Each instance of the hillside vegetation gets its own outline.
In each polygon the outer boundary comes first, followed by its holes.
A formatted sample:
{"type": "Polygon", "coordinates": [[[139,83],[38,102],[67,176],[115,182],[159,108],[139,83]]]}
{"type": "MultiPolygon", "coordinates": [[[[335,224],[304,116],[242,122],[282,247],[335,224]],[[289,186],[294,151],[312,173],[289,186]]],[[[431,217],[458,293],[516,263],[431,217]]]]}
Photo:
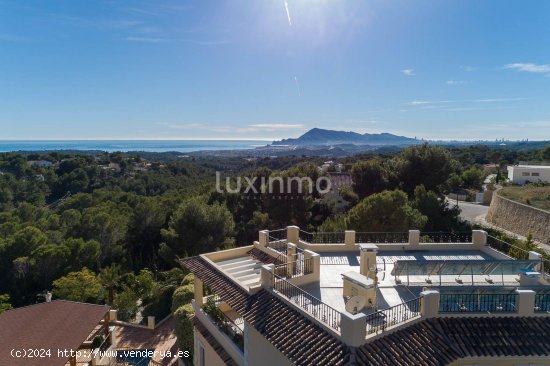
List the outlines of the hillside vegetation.
{"type": "Polygon", "coordinates": [[[523,187],[506,187],[499,191],[500,195],[506,198],[541,209],[548,211],[550,211],[550,186],[525,186],[523,187]]]}

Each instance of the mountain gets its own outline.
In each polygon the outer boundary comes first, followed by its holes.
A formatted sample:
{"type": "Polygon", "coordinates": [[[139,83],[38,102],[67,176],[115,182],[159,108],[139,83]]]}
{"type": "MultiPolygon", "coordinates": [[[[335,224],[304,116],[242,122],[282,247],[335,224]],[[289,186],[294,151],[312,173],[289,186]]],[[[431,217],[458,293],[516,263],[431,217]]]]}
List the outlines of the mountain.
{"type": "Polygon", "coordinates": [[[276,145],[336,145],[343,144],[366,145],[378,146],[387,145],[409,145],[419,143],[417,139],[394,135],[389,133],[371,134],[367,133],[361,134],[349,131],[336,131],[317,128],[313,128],[305,133],[301,136],[295,139],[291,138],[273,142],[276,145]]]}

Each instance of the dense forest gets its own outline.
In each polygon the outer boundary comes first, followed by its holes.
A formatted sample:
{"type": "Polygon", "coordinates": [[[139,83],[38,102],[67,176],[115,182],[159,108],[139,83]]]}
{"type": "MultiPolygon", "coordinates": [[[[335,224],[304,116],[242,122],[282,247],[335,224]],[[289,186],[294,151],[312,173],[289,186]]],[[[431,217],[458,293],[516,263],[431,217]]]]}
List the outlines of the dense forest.
{"type": "Polygon", "coordinates": [[[459,221],[457,208],[448,205],[443,195],[460,190],[479,190],[487,174],[487,163],[502,178],[506,165],[520,161],[549,159],[549,149],[523,152],[477,146],[448,149],[435,146],[421,145],[386,154],[370,154],[336,159],[351,177],[354,185],[341,188],[340,193],[348,203],[347,209],[338,211],[330,201],[323,199],[319,187],[299,193],[280,191],[294,177],[309,177],[313,181],[330,173],[317,169],[324,159],[317,157],[215,157],[183,156],[175,159],[155,160],[152,153],[146,159],[136,153],[7,153],[0,156],[0,311],[41,301],[48,290],[55,298],[110,304],[119,310],[119,317],[124,320],[150,315],[163,316],[171,312],[173,291],[189,279],[176,262],[178,258],[235,246],[248,245],[257,238],[257,230],[297,225],[309,231],[339,231],[350,228],[362,231],[403,231],[411,228],[433,231],[462,230],[466,224],[459,221]],[[237,194],[216,189],[216,172],[231,178],[234,186],[238,177],[256,177],[251,184],[255,189],[242,185],[237,194]],[[280,177],[279,191],[262,193],[262,183],[270,177],[280,177]]]}

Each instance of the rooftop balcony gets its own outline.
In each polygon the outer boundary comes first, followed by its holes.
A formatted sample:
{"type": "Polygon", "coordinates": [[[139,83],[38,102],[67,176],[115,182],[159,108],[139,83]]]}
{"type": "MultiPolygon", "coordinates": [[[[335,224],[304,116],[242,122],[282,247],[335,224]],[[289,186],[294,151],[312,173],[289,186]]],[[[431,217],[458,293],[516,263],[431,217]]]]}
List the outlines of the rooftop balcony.
{"type": "Polygon", "coordinates": [[[487,235],[484,231],[453,233],[425,233],[414,230],[404,233],[360,233],[352,231],[341,233],[309,233],[292,226],[280,230],[260,232],[258,240],[251,246],[206,254],[202,257],[247,292],[253,294],[263,289],[269,291],[350,345],[359,345],[371,338],[407,324],[431,317],[460,316],[546,316],[550,308],[550,286],[544,274],[544,263],[539,253],[522,251],[487,235]],[[516,259],[505,253],[513,253],[516,259]]]}

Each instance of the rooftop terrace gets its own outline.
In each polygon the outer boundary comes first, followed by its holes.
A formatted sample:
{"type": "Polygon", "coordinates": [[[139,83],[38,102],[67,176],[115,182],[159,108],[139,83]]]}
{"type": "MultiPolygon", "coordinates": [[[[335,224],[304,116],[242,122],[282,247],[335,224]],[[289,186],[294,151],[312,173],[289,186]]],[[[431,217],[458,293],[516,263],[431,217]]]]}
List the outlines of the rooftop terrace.
{"type": "MultiPolygon", "coordinates": [[[[267,293],[298,313],[347,345],[358,347],[389,332],[435,317],[478,316],[542,316],[550,313],[550,285],[546,278],[544,261],[539,253],[522,251],[487,235],[483,230],[466,233],[424,233],[414,230],[404,233],[357,233],[353,231],[342,233],[306,233],[295,226],[281,230],[260,232],[258,240],[249,246],[201,255],[200,262],[184,264],[196,274],[195,306],[197,310],[215,293],[217,305],[233,328],[244,332],[243,318],[247,321],[247,310],[256,295],[267,293]],[[242,305],[235,299],[236,291],[249,296],[249,301],[242,305]],[[211,291],[203,292],[202,280],[211,291]],[[201,278],[200,272],[206,270],[206,274],[201,278]]],[[[263,324],[261,318],[253,318],[256,323],[263,324]]]]}

